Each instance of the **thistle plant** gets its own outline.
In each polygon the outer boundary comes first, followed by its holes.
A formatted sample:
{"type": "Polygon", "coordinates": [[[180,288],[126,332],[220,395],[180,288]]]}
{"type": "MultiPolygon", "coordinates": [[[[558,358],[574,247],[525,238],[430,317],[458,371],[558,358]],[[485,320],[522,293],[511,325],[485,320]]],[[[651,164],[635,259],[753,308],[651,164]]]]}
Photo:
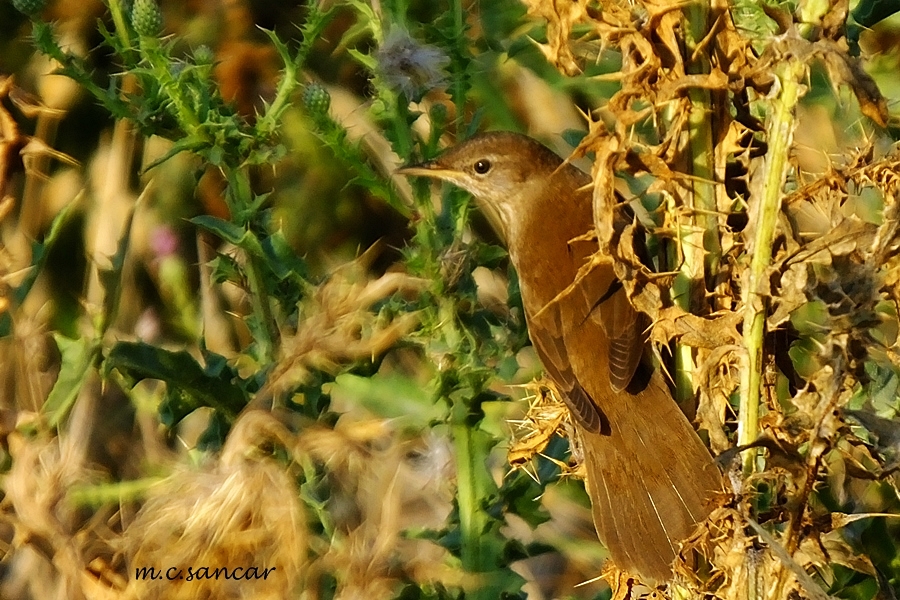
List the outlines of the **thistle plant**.
{"type": "MultiPolygon", "coordinates": [[[[168,153],[147,166],[147,171],[183,152],[190,152],[221,172],[227,186],[224,196],[230,217],[229,221],[206,215],[195,217],[193,223],[239,248],[243,254],[241,262],[221,255],[213,279],[219,283],[229,278],[248,290],[253,315],[246,320],[255,341],[247,351],[256,361],[261,374],[274,362],[279,333],[272,294],[278,285],[295,288],[286,297],[302,297],[302,267],[293,259],[276,267],[284,250],[279,231],[271,227],[265,194],[254,194],[250,184],[250,171],[283,155],[284,149],[277,137],[278,123],[299,83],[297,73],[313,41],[329,19],[329,14],[313,9],[304,28],[306,44],[293,53],[270,32],[266,32],[284,63],[284,71],[273,101],[252,124],[244,120],[221,97],[211,78],[212,66],[208,50],[200,49],[191,57],[174,58],[174,40],[161,38],[162,20],[156,0],[140,0],[131,5],[129,20],[125,4],[114,0],[110,4],[116,26],[115,31],[102,30],[107,45],[121,61],[125,74],[113,82],[120,85],[99,87],[84,60],[64,50],[56,41],[52,25],[36,19],[33,24],[36,47],[62,65],[59,72],[79,82],[118,118],[132,120],[141,132],[169,138],[173,143],[168,153]]],[[[180,380],[178,363],[191,360],[156,347],[123,343],[111,350],[104,361],[106,374],[118,371],[134,382],[150,376],[171,381],[180,380]],[[156,365],[148,368],[147,359],[156,365]]],[[[207,404],[218,410],[217,419],[234,420],[242,402],[236,399],[253,390],[253,385],[218,398],[199,388],[227,381],[235,374],[230,370],[213,374],[193,363],[188,368],[207,383],[183,384],[194,399],[185,403],[184,389],[169,398],[162,410],[171,426],[198,407],[207,404]]],[[[115,317],[116,302],[110,296],[95,334],[99,340],[115,317]]],[[[70,407],[73,396],[59,406],[53,401],[53,423],[59,423],[70,407]]],[[[127,229],[120,248],[123,258],[128,249],[127,229]]],[[[102,346],[95,342],[90,353],[98,356],[102,346]]],[[[115,281],[122,260],[110,275],[115,281]]],[[[216,356],[205,356],[208,363],[217,361],[216,356]]],[[[115,288],[107,288],[108,295],[115,295],[115,288]]],[[[83,362],[76,368],[84,371],[83,362]]]]}
{"type": "MultiPolygon", "coordinates": [[[[634,220],[609,249],[630,299],[654,323],[649,332],[685,405],[696,403],[696,420],[735,487],[686,546],[710,560],[700,569],[678,561],[679,594],[719,598],[781,596],[868,598],[897,591],[895,518],[899,504],[895,478],[897,389],[897,168],[887,103],[866,68],[843,44],[880,20],[884,3],[858,2],[851,14],[841,4],[661,6],[650,3],[575,3],[564,13],[543,2],[420,3],[351,1],[303,5],[297,30],[253,32],[279,59],[281,72],[254,115],[242,114],[222,97],[216,71],[225,47],[205,38],[194,47],[155,0],[108,0],[100,49],[83,57],[62,43],[40,0],[11,0],[31,20],[33,44],[114,118],[114,138],[168,144],[143,165],[140,199],[132,202],[107,265],[92,255],[89,268],[102,294],[77,298],[77,325],[42,322],[24,308],[40,294],[41,278],[92,198],[89,188],[64,208],[18,269],[6,269],[7,251],[0,245],[0,342],[22,341],[35,322],[50,330],[54,379],[33,410],[19,411],[4,462],[12,464],[3,490],[18,539],[49,543],[61,569],[75,546],[86,557],[114,533],[66,531],[63,506],[32,491],[38,482],[66,481],[57,498],[129,512],[127,502],[151,498],[137,523],[160,549],[177,539],[218,539],[238,557],[257,551],[268,527],[289,528],[285,552],[269,547],[266,556],[293,572],[281,581],[315,597],[524,598],[523,584],[549,564],[557,582],[598,576],[603,551],[585,541],[593,537],[580,484],[569,478],[564,410],[528,416],[540,450],[504,461],[514,392],[504,383],[526,383],[535,375],[515,276],[504,253],[480,228],[465,193],[392,178],[394,167],[431,159],[446,145],[486,128],[546,130],[539,115],[573,113],[566,136],[592,164],[596,185],[630,189],[634,220]],[[360,214],[367,203],[409,226],[383,245],[396,253],[389,266],[376,265],[378,249],[357,238],[358,259],[325,269],[295,251],[276,202],[279,195],[322,195],[317,170],[325,164],[343,177],[338,186],[360,214]],[[108,472],[135,478],[98,484],[63,451],[90,447],[77,428],[99,412],[93,397],[113,396],[150,420],[130,429],[162,433],[158,444],[168,452],[197,419],[204,428],[182,458],[210,471],[178,473],[161,486],[131,458],[108,472]],[[212,172],[221,185],[222,212],[193,212],[177,226],[146,221],[158,175],[187,157],[189,188],[212,172]],[[846,141],[820,176],[802,161],[811,144],[798,138],[814,110],[827,111],[846,141]],[[142,333],[121,324],[137,279],[156,276],[159,301],[171,310],[142,333]],[[438,508],[427,526],[408,525],[403,495],[439,488],[421,503],[438,508]],[[148,226],[158,233],[143,271],[135,238],[148,226]],[[39,530],[24,520],[38,501],[56,530],[39,530]],[[304,144],[316,147],[309,178],[296,176],[304,144]],[[218,328],[229,331],[231,347],[212,343],[218,328]],[[197,233],[197,257],[178,231],[197,233]],[[258,488],[273,496],[255,503],[258,488]]],[[[542,580],[553,597],[605,597],[600,584],[564,589],[542,580]]],[[[94,582],[112,551],[60,578],[94,582]]],[[[10,105],[25,104],[1,80],[0,126],[7,137],[10,105]]],[[[167,558],[131,532],[129,556],[167,558]]],[[[627,576],[609,570],[606,579],[619,595],[635,594],[627,576]]],[[[24,369],[27,386],[38,390],[39,368],[24,369]]],[[[220,546],[199,554],[181,546],[176,555],[211,557],[220,546]]],[[[95,523],[119,523],[98,508],[95,523]]],[[[4,199],[0,220],[12,218],[4,199]]],[[[4,174],[0,189],[15,189],[4,174]]]]}

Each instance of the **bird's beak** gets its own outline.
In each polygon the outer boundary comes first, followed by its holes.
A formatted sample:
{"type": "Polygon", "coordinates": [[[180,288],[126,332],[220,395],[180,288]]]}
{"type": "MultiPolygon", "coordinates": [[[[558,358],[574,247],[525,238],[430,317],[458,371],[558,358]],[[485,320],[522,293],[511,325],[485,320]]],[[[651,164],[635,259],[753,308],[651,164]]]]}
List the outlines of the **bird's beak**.
{"type": "Polygon", "coordinates": [[[396,170],[396,174],[401,175],[420,177],[424,177],[432,179],[451,180],[457,172],[442,165],[436,160],[421,163],[403,166],[396,170]]]}
{"type": "Polygon", "coordinates": [[[440,169],[436,168],[434,161],[429,161],[422,163],[405,165],[396,170],[396,174],[400,175],[426,177],[433,178],[438,177],[440,169]]]}

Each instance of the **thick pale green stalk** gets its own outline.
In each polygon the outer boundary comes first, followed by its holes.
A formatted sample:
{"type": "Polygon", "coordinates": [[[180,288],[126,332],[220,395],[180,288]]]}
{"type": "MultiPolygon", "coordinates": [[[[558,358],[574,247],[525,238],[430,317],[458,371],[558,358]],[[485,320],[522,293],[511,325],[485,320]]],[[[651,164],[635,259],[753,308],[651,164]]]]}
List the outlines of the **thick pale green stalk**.
{"type": "MultiPolygon", "coordinates": [[[[793,57],[784,60],[775,74],[780,85],[780,92],[773,102],[767,128],[768,151],[762,175],[763,183],[761,193],[751,196],[749,230],[753,235],[747,247],[752,254],[742,287],[744,353],[742,363],[738,439],[739,446],[751,443],[757,438],[766,314],[766,289],[764,284],[772,258],[772,247],[777,219],[781,206],[783,191],[789,168],[788,157],[795,127],[794,109],[801,95],[801,82],[806,72],[806,65],[793,57]]],[[[756,469],[757,449],[750,449],[743,453],[743,469],[746,476],[756,469]]]]}
{"type": "Polygon", "coordinates": [[[452,432],[457,472],[457,493],[461,535],[461,559],[465,570],[470,573],[484,572],[488,556],[481,542],[482,536],[488,524],[489,517],[486,512],[480,505],[479,498],[485,498],[491,490],[485,489],[485,479],[488,475],[484,461],[486,457],[483,446],[478,439],[478,431],[463,421],[452,425],[452,432]]]}
{"type": "MultiPolygon", "coordinates": [[[[712,128],[710,121],[710,96],[708,91],[697,89],[690,92],[691,106],[689,120],[689,144],[691,159],[690,169],[693,176],[686,200],[688,212],[688,223],[680,232],[680,243],[683,259],[680,269],[682,280],[682,293],[675,298],[678,304],[688,312],[695,312],[700,309],[699,301],[705,294],[706,278],[717,264],[720,253],[717,228],[719,223],[715,217],[716,206],[712,128]]],[[[694,398],[693,373],[696,367],[693,348],[679,344],[676,350],[676,400],[681,402],[694,398]]]]}
{"type": "MultiPolygon", "coordinates": [[[[680,276],[675,298],[676,303],[688,312],[696,312],[701,308],[698,302],[705,294],[706,279],[717,266],[721,251],[718,234],[718,222],[716,218],[716,187],[714,181],[714,153],[710,91],[696,88],[689,91],[690,107],[688,125],[689,172],[692,176],[685,200],[688,224],[678,231],[681,251],[680,276]]],[[[700,1],[687,8],[685,14],[688,23],[685,53],[687,71],[692,74],[709,73],[709,62],[701,52],[694,62],[689,61],[707,31],[708,5],[700,1]]],[[[676,348],[676,400],[680,403],[694,398],[693,375],[696,366],[694,349],[680,344],[676,348]]]]}
{"type": "Polygon", "coordinates": [[[125,12],[121,0],[109,0],[108,4],[113,21],[115,25],[115,31],[121,42],[126,52],[130,54],[134,48],[129,32],[129,28],[125,24],[125,12]]]}

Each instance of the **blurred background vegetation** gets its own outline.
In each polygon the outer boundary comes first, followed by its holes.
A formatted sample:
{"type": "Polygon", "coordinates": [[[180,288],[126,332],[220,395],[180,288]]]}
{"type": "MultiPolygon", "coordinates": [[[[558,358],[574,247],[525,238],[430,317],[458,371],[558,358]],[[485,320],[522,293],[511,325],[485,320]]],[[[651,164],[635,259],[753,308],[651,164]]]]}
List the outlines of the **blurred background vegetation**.
{"type": "MultiPolygon", "coordinates": [[[[0,5],[0,351],[2,466],[0,596],[12,598],[361,598],[609,598],[615,589],[639,597],[613,570],[601,581],[605,552],[593,533],[587,500],[565,437],[565,419],[538,380],[541,369],[528,343],[515,277],[494,235],[463,193],[395,177],[399,165],[431,158],[447,145],[486,128],[525,131],[566,156],[601,124],[622,117],[606,104],[626,87],[621,74],[635,59],[610,39],[597,38],[592,22],[623,22],[661,49],[669,42],[653,32],[667,7],[577,1],[582,21],[568,20],[562,3],[497,0],[430,2],[341,0],[317,4],[258,0],[2,1],[0,5]],[[276,568],[267,580],[142,580],[136,568],[276,568]]],[[[699,540],[711,565],[675,593],[754,597],[894,598],[900,589],[900,526],[895,517],[851,517],[851,513],[900,513],[895,476],[898,396],[896,248],[882,213],[897,203],[891,175],[899,80],[898,20],[870,17],[871,5],[854,6],[847,65],[861,65],[881,92],[861,101],[859,78],[841,86],[826,58],[806,57],[786,191],[808,210],[786,211],[804,243],[852,218],[887,240],[879,265],[854,247],[801,278],[783,253],[772,293],[787,298],[766,342],[768,355],[787,360],[772,368],[761,426],[768,458],[717,514],[738,523],[699,540]],[[823,348],[837,345],[856,358],[829,413],[846,408],[821,439],[802,418],[805,404],[823,407],[823,348]],[[772,557],[785,569],[774,596],[752,565],[772,557]],[[816,198],[816,182],[839,181],[849,199],[816,198]],[[772,550],[787,533],[788,559],[772,550]],[[804,481],[811,455],[826,457],[804,481]],[[799,501],[801,522],[789,520],[799,501]]],[[[729,10],[737,31],[762,58],[788,30],[806,39],[843,38],[844,17],[829,35],[823,17],[847,5],[736,3],[729,10]],[[818,26],[802,21],[815,8],[818,26]]],[[[732,148],[753,157],[727,164],[733,212],[721,225],[733,237],[742,237],[760,145],[732,148]]],[[[737,365],[720,356],[719,405],[715,426],[729,447],[737,443],[737,365]]],[[[650,105],[628,134],[649,147],[676,115],[650,105]]],[[[761,124],[770,119],[767,95],[755,90],[747,105],[761,124]]],[[[653,177],[628,182],[660,204],[653,177]]],[[[740,247],[721,261],[739,281],[740,247]]],[[[716,309],[739,311],[738,285],[716,309]]],[[[755,65],[774,73],[778,60],[755,65]]]]}

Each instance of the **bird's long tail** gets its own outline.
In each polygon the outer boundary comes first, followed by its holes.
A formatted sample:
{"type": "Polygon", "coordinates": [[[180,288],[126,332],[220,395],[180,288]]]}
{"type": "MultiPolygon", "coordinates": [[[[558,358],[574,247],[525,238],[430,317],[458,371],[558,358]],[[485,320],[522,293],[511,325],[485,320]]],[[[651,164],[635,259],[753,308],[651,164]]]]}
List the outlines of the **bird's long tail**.
{"type": "Polygon", "coordinates": [[[705,519],[713,508],[713,496],[724,487],[722,477],[708,450],[670,396],[657,372],[645,388],[624,403],[616,402],[602,408],[612,426],[609,435],[582,432],[585,460],[588,470],[587,484],[596,528],[617,566],[652,583],[671,579],[673,561],[682,541],[692,533],[697,523],[705,519]]]}

